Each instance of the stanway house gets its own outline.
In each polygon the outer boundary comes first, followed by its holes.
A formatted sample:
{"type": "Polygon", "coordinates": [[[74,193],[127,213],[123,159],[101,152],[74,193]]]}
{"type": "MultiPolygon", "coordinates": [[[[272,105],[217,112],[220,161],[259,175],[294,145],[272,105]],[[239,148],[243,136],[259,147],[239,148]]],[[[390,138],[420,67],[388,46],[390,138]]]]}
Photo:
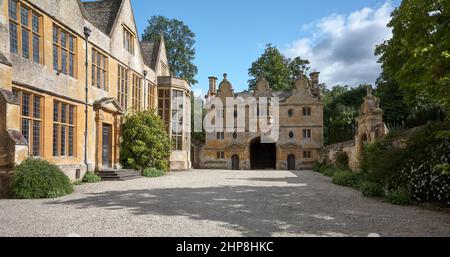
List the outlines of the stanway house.
{"type": "Polygon", "coordinates": [[[44,159],[56,164],[73,180],[81,178],[86,170],[120,169],[119,156],[120,125],[127,113],[151,108],[157,110],[168,126],[168,131],[175,142],[170,162],[172,170],[190,169],[190,101],[191,93],[190,86],[185,80],[172,77],[168,64],[164,38],[155,42],[140,42],[130,0],[108,0],[84,2],[77,0],[0,0],[0,169],[7,169],[31,156],[44,159]]]}

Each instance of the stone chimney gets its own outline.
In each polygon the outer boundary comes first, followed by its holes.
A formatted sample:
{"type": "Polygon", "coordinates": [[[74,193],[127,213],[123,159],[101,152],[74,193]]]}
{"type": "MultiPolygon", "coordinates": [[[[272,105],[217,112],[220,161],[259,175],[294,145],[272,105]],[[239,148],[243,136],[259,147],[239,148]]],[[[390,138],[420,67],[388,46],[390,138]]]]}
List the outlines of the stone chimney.
{"type": "Polygon", "coordinates": [[[310,74],[311,85],[312,89],[313,89],[317,88],[319,85],[319,78],[320,72],[313,72],[311,73],[310,74]]]}
{"type": "Polygon", "coordinates": [[[312,72],[311,74],[310,72],[311,89],[310,89],[312,94],[320,98],[321,96],[321,92],[319,84],[319,78],[320,72],[312,72]]]}
{"type": "Polygon", "coordinates": [[[215,77],[209,77],[209,95],[211,96],[215,96],[217,93],[217,80],[219,80],[215,77]]]}

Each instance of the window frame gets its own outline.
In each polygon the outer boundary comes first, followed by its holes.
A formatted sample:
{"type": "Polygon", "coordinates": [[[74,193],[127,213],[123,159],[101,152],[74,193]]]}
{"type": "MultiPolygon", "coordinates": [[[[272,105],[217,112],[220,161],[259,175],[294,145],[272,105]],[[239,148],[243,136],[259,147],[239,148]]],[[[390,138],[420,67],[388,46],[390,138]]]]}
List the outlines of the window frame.
{"type": "Polygon", "coordinates": [[[77,52],[76,54],[77,46],[77,36],[64,27],[57,24],[57,23],[53,22],[52,29],[52,50],[53,64],[52,62],[53,70],[59,74],[60,73],[71,77],[77,79],[77,52]],[[62,41],[62,36],[63,32],[66,35],[65,40],[65,46],[63,46],[62,41]],[[63,68],[63,53],[65,53],[65,71],[63,68]],[[70,68],[71,62],[69,57],[73,56],[72,71],[70,68]],[[55,48],[57,50],[56,55],[57,53],[57,59],[55,63],[55,48]],[[71,48],[70,39],[73,39],[72,50],[71,48]],[[55,42],[55,29],[56,32],[57,42],[55,42]],[[59,67],[55,68],[55,64],[59,67]]]}
{"type": "Polygon", "coordinates": [[[184,91],[176,89],[172,89],[171,105],[171,111],[172,115],[171,124],[171,134],[172,140],[176,143],[173,150],[178,151],[183,151],[184,147],[184,122],[185,118],[184,111],[184,91]],[[181,96],[181,99],[177,98],[181,96]],[[176,108],[173,107],[176,106],[176,108]]]}
{"type": "Polygon", "coordinates": [[[54,158],[77,158],[76,139],[77,130],[76,126],[77,108],[76,106],[63,101],[57,100],[55,99],[53,102],[53,111],[52,126],[53,124],[52,133],[52,154],[54,158]],[[64,148],[64,154],[62,154],[63,145],[62,142],[62,132],[64,127],[65,129],[64,148]],[[56,103],[58,106],[58,114],[57,121],[55,121],[55,107],[56,103]],[[65,123],[62,118],[63,114],[62,110],[64,104],[66,106],[65,113],[65,123]],[[55,146],[55,127],[58,126],[57,141],[55,146]],[[72,127],[72,145],[70,145],[70,130],[72,127]],[[71,107],[73,111],[72,114],[72,125],[70,122],[70,117],[71,107]]]}
{"type": "Polygon", "coordinates": [[[101,51],[93,47],[92,46],[91,61],[91,82],[92,86],[103,90],[107,92],[109,91],[109,76],[108,78],[109,70],[109,60],[108,56],[101,51]],[[100,63],[98,63],[99,61],[99,57],[100,59],[100,63]]]}
{"type": "Polygon", "coordinates": [[[124,49],[128,52],[133,55],[135,54],[135,48],[136,36],[134,32],[125,25],[123,25],[123,43],[124,49]]]}
{"type": "Polygon", "coordinates": [[[20,130],[24,137],[27,139],[28,143],[29,155],[35,157],[43,157],[44,153],[44,122],[45,118],[44,104],[45,99],[44,96],[27,91],[17,88],[11,89],[18,100],[20,104],[20,115],[19,113],[20,121],[20,130]],[[35,138],[36,134],[34,133],[35,127],[35,122],[39,122],[40,126],[39,133],[39,143],[38,154],[36,154],[35,149],[35,138]],[[29,95],[28,110],[28,116],[24,115],[23,106],[23,94],[29,95]],[[35,117],[35,99],[36,97],[40,98],[39,109],[39,117],[35,117]],[[24,133],[23,129],[24,120],[29,120],[28,131],[27,137],[24,133]]]}
{"type": "Polygon", "coordinates": [[[120,64],[118,64],[118,72],[117,93],[117,99],[118,101],[121,105],[124,110],[128,110],[128,105],[129,85],[129,70],[125,67],[120,64]]]}
{"type": "Polygon", "coordinates": [[[135,73],[133,73],[132,76],[132,110],[137,112],[141,110],[142,106],[142,85],[143,80],[140,76],[135,73]]]}
{"type": "Polygon", "coordinates": [[[43,36],[43,15],[37,11],[29,5],[19,0],[8,0],[8,14],[9,28],[10,52],[18,55],[33,62],[40,64],[43,64],[44,57],[43,36]],[[23,35],[24,31],[28,32],[28,56],[26,57],[24,56],[23,41],[23,35]],[[12,25],[16,27],[16,33],[17,49],[13,52],[12,43],[12,36],[11,27],[12,25]],[[26,25],[22,24],[22,16],[21,9],[28,9],[27,20],[28,24],[26,25]],[[38,61],[35,60],[35,50],[34,45],[35,37],[36,35],[39,41],[38,46],[38,55],[39,53],[38,61]],[[16,3],[16,10],[15,19],[10,16],[11,6],[12,1],[16,3]],[[33,19],[36,15],[38,19],[38,31],[35,31],[33,27],[33,19]]]}
{"type": "Polygon", "coordinates": [[[166,126],[167,132],[169,133],[171,128],[170,127],[170,114],[172,110],[171,109],[172,103],[171,105],[172,90],[168,89],[158,89],[158,114],[160,117],[164,122],[166,126]]]}

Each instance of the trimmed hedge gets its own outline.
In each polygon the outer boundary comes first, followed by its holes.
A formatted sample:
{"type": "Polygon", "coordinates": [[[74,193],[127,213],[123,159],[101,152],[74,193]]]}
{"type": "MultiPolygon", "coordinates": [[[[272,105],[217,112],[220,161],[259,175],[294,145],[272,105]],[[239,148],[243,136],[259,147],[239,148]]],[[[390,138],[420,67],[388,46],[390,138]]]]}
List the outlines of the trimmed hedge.
{"type": "Polygon", "coordinates": [[[33,159],[30,158],[26,160],[21,164],[16,167],[9,186],[9,197],[16,199],[32,199],[55,198],[61,197],[69,194],[73,192],[73,185],[67,176],[55,165],[43,160],[33,159]]]}

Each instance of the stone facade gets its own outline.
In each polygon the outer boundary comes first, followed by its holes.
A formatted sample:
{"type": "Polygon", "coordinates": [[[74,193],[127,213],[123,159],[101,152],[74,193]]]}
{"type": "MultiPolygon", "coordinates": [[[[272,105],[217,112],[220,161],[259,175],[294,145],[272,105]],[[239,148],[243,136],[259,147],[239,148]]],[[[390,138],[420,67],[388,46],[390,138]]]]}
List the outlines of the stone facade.
{"type": "MultiPolygon", "coordinates": [[[[272,91],[267,81],[263,78],[258,80],[255,90],[235,93],[233,87],[225,74],[217,90],[215,77],[210,77],[210,88],[206,100],[206,112],[215,111],[215,107],[207,103],[219,98],[224,104],[227,98],[242,99],[253,98],[257,100],[263,97],[270,99],[278,98],[279,102],[279,117],[278,124],[273,124],[279,133],[278,139],[274,142],[267,144],[261,141],[264,135],[258,126],[257,132],[251,132],[250,125],[258,122],[258,120],[268,118],[269,123],[278,122],[273,120],[275,109],[270,105],[267,116],[259,111],[257,115],[251,114],[248,105],[245,110],[245,118],[234,113],[234,122],[237,129],[237,119],[245,119],[245,128],[231,132],[227,129],[223,134],[218,131],[206,133],[206,142],[199,154],[200,167],[205,168],[245,170],[254,169],[267,169],[290,170],[311,168],[318,160],[320,150],[323,146],[323,104],[321,98],[319,84],[319,73],[312,73],[310,79],[300,77],[296,82],[292,92],[276,92],[272,91]]],[[[232,117],[233,110],[224,108],[224,110],[216,110],[224,113],[225,125],[227,117],[232,117]]]]}
{"type": "MultiPolygon", "coordinates": [[[[109,0],[89,2],[82,2],[78,0],[2,0],[0,4],[0,125],[0,167],[8,167],[16,165],[29,156],[41,158],[57,164],[73,181],[83,176],[87,165],[89,170],[100,170],[104,168],[121,168],[119,161],[120,125],[126,113],[151,108],[158,109],[158,91],[160,87],[168,90],[172,101],[173,90],[182,90],[184,102],[190,102],[190,87],[186,81],[170,77],[164,38],[157,42],[139,42],[138,33],[130,0],[109,0]],[[85,27],[91,31],[86,48],[85,27]],[[87,120],[87,144],[85,144],[85,130],[87,120]],[[83,158],[86,146],[87,159],[83,158]],[[84,113],[87,105],[87,118],[84,113]],[[86,94],[86,76],[88,85],[86,94]],[[88,64],[87,70],[85,64],[86,60],[88,64]]],[[[174,169],[190,169],[189,133],[184,133],[186,146],[172,155],[172,163],[176,163],[174,169]]],[[[164,117],[167,124],[172,124],[172,116],[164,117]]],[[[190,118],[190,109],[184,109],[185,117],[190,118]]]]}

